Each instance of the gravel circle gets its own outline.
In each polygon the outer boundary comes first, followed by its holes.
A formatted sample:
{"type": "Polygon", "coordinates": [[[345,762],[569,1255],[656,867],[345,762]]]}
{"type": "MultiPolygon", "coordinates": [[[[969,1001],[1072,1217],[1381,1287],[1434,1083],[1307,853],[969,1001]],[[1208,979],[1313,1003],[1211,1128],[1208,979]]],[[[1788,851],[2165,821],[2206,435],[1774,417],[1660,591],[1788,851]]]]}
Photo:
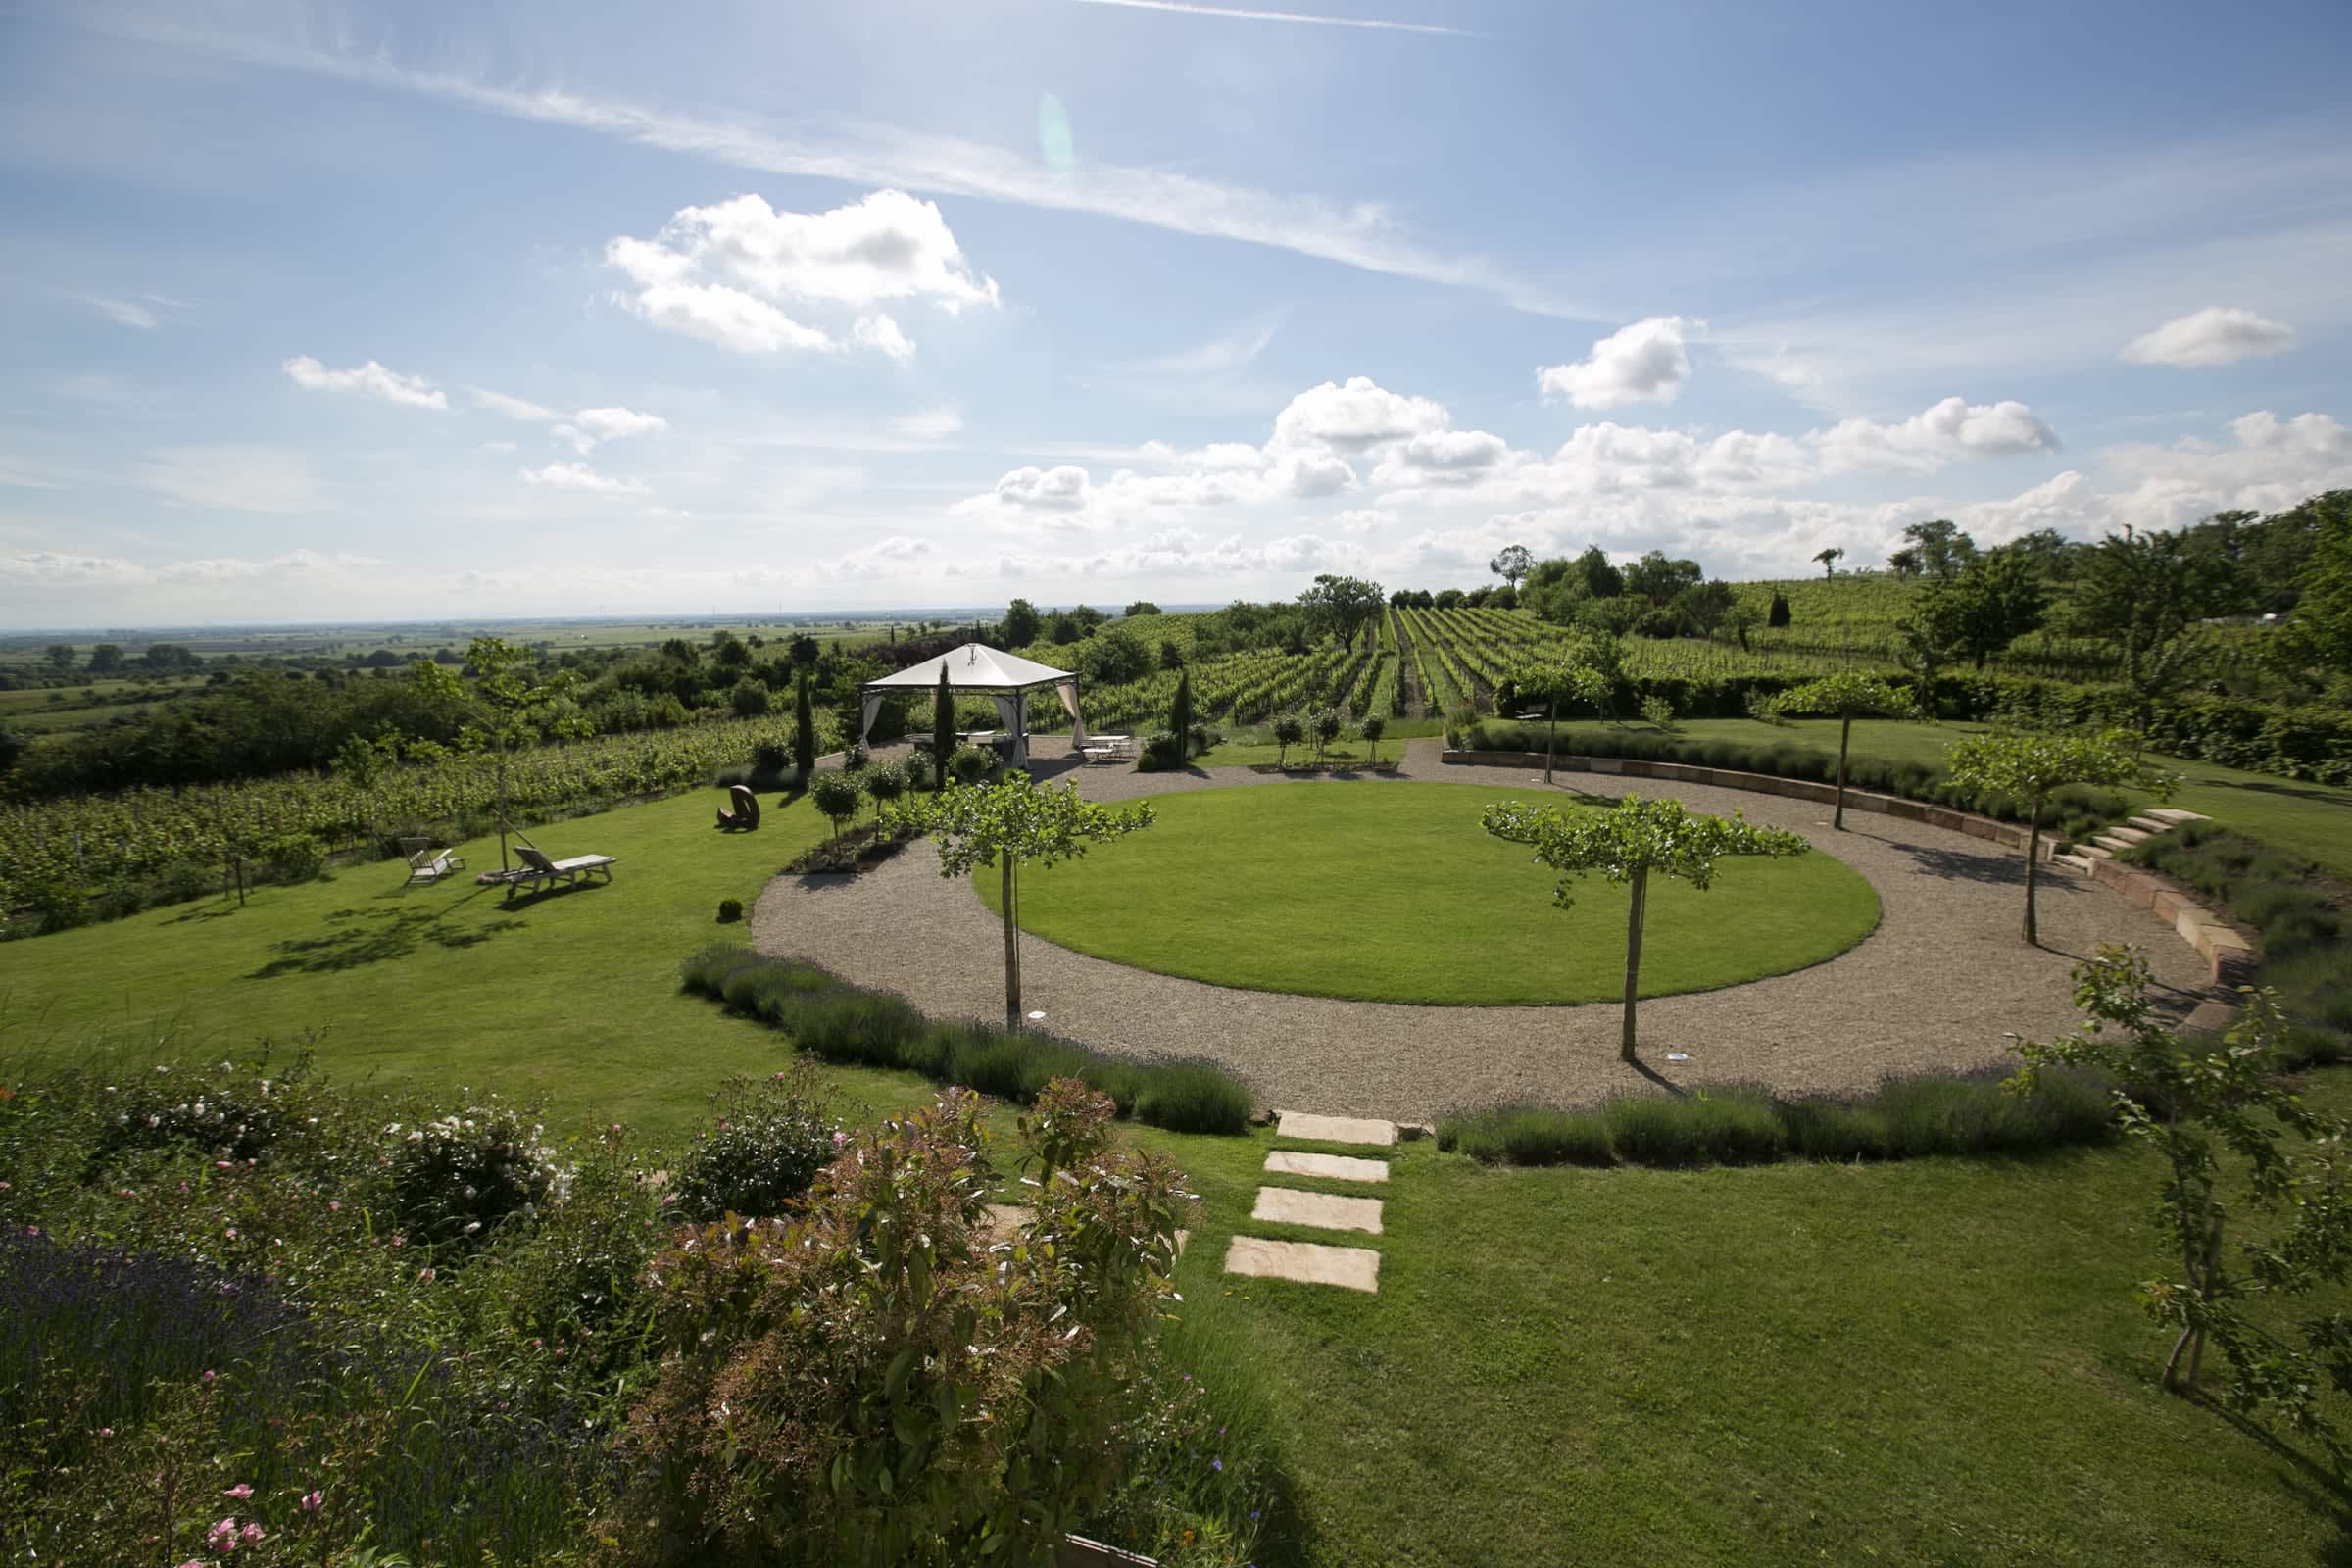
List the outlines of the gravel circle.
{"type": "MultiPolygon", "coordinates": [[[[1827,807],[1778,796],[1559,769],[1556,789],[1677,797],[1695,809],[1791,829],[1864,875],[1882,901],[1880,929],[1852,950],[1809,968],[1722,990],[1645,1001],[1640,1006],[1641,1064],[1618,1060],[1618,1004],[1471,1007],[1355,1002],[1235,989],[1159,975],[1077,954],[1023,933],[1023,1004],[1054,1034],[1132,1058],[1210,1057],[1240,1074],[1262,1106],[1424,1122],[1447,1111],[1506,1102],[1581,1104],[1617,1091],[1744,1082],[1788,1092],[1860,1091],[1889,1073],[1997,1065],[2012,1033],[2048,1038],[2076,1023],[2068,969],[2102,942],[2130,942],[2148,957],[2165,1012],[2179,1017],[2211,993],[2208,967],[2162,920],[2071,873],[2045,874],[2036,899],[2042,947],[2022,943],[2023,855],[1958,833],[1870,812],[1849,812],[1846,832],[1830,830],[1827,807]]],[[[757,901],[750,927],[759,952],[809,959],[858,984],[896,991],[932,1016],[1002,1019],[1004,989],[1002,926],[962,878],[942,879],[934,850],[918,844],[858,877],[777,877],[757,901]]],[[[1302,779],[1234,767],[1152,774],[1037,760],[1041,783],[1074,779],[1088,800],[1112,802],[1195,789],[1241,787],[1379,787],[1383,779],[1492,783],[1497,800],[1541,797],[1547,789],[1526,766],[1444,764],[1435,739],[1408,742],[1396,773],[1302,779]]],[[[1539,902],[1528,918],[1551,917],[1539,902]]]]}

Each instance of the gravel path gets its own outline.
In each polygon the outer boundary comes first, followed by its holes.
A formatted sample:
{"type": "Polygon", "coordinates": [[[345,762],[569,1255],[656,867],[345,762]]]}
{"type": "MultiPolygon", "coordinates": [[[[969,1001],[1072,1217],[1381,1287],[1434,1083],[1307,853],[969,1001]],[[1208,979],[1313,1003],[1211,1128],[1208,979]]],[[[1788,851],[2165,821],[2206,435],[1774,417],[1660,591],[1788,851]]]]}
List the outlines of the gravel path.
{"type": "MultiPolygon", "coordinates": [[[[1867,1088],[1886,1073],[1998,1063],[2010,1031],[2044,1038],[2073,1025],[2068,968],[2103,941],[2131,942],[2146,953],[2170,1011],[2183,1012],[2208,993],[2206,966],[2162,921],[2071,874],[2044,876],[2038,900],[2042,949],[2019,941],[2024,858],[1967,836],[1869,812],[1849,812],[1847,832],[1832,833],[1824,806],[1724,789],[1560,770],[1559,786],[1609,795],[1673,795],[1711,814],[1743,808],[1750,819],[1797,831],[1867,877],[1882,901],[1882,926],[1855,949],[1815,967],[1725,990],[1642,1002],[1641,1069],[1617,1060],[1617,1005],[1449,1007],[1340,1001],[1226,988],[1137,970],[1022,936],[1023,1000],[1054,1033],[1128,1056],[1210,1056],[1242,1075],[1263,1106],[1412,1121],[1503,1100],[1580,1103],[1616,1090],[1748,1081],[1795,1092],[1867,1088]]],[[[858,878],[776,878],[757,903],[751,932],[760,952],[808,958],[858,983],[897,990],[934,1016],[1002,1017],[1002,928],[964,880],[941,879],[934,850],[919,844],[858,878]]],[[[1075,778],[1087,799],[1105,801],[1220,787],[1380,788],[1375,778],[1296,780],[1235,768],[1161,775],[1040,762],[1045,782],[1075,778]]],[[[1541,778],[1524,767],[1444,765],[1433,739],[1408,742],[1398,778],[1492,784],[1498,799],[1543,795],[1541,778]]]]}

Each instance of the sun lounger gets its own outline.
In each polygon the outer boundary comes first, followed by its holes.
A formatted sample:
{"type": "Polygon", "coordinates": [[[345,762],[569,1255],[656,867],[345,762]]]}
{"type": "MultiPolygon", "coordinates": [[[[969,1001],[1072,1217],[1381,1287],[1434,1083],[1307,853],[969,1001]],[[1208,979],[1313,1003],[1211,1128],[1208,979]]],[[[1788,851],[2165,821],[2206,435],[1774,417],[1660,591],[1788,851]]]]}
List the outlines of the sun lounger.
{"type": "Polygon", "coordinates": [[[1089,763],[1134,760],[1133,737],[1125,735],[1091,735],[1079,749],[1084,760],[1089,763]]]}
{"type": "Polygon", "coordinates": [[[508,884],[510,897],[517,887],[535,890],[543,886],[577,883],[599,874],[609,883],[612,876],[611,867],[617,862],[614,857],[596,855],[574,857],[560,860],[553,860],[538,849],[517,845],[515,852],[525,868],[508,884]]]}

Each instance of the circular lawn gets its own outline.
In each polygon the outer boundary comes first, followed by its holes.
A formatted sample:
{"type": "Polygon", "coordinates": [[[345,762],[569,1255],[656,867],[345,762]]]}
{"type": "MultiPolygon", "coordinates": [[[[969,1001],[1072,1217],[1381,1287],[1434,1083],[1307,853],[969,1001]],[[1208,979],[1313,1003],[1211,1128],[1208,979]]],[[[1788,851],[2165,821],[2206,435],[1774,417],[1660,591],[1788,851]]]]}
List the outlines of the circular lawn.
{"type": "MultiPolygon", "coordinates": [[[[1396,1003],[1457,1004],[1545,1004],[1613,1000],[1621,996],[1629,892],[1594,873],[1578,879],[1569,910],[1550,902],[1558,878],[1523,846],[1491,837],[1480,824],[1485,805],[1510,795],[1481,784],[1328,783],[1200,791],[1154,797],[1155,824],[1052,867],[1022,868],[1018,911],[1022,929],[1083,954],[1165,974],[1242,988],[1396,1003]]],[[[1721,987],[1805,967],[1840,954],[1876,929],[1880,906],[1868,882],[1843,863],[1818,851],[1787,859],[1725,858],[1708,890],[1652,875],[1640,984],[1644,998],[1721,987]]],[[[992,909],[999,908],[999,873],[982,867],[974,883],[992,909]]]]}

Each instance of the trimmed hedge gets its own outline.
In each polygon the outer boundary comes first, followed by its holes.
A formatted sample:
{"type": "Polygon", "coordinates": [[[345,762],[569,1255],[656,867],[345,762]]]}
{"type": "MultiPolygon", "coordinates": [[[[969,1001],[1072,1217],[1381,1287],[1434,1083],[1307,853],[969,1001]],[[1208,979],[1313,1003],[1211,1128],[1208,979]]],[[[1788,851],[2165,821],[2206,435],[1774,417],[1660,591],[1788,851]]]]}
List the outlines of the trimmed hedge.
{"type": "Polygon", "coordinates": [[[2125,852],[2121,858],[2158,870],[2217,901],[2231,917],[2256,930],[2262,953],[2255,983],[2277,989],[2288,1025],[2283,1057],[2292,1066],[2352,1060],[2352,946],[2338,896],[2310,863],[2208,821],[2192,821],[2125,852]]]}
{"type": "MultiPolygon", "coordinates": [[[[2352,713],[2339,707],[2283,704],[2231,695],[2184,693],[2146,702],[2122,685],[2082,683],[2030,676],[1974,672],[1941,676],[1924,692],[1925,705],[1941,717],[1976,722],[2004,722],[2042,729],[2116,726],[2141,732],[2156,752],[2275,775],[2334,784],[2352,784],[2352,713]]],[[[1621,680],[1611,698],[1612,712],[1636,713],[1648,699],[1664,698],[1686,718],[1749,716],[1751,703],[1805,683],[1807,676],[1751,674],[1723,677],[1650,677],[1621,680]]],[[[1497,691],[1498,711],[1513,710],[1508,683],[1497,691]]],[[[1917,682],[1895,677],[1895,683],[1917,691],[1917,682]]]]}
{"type": "MultiPolygon", "coordinates": [[[[1576,754],[1744,771],[1828,784],[1836,781],[1837,756],[1794,744],[1763,746],[1718,739],[1676,738],[1647,730],[1581,729],[1561,734],[1562,744],[1576,748],[1576,754]]],[[[1900,796],[2022,823],[2027,816],[2022,805],[2009,797],[1956,789],[1940,766],[1849,756],[1845,782],[1850,790],[1900,796]]],[[[2069,836],[2084,837],[2131,814],[2133,808],[2124,795],[2108,790],[2070,785],[2052,793],[2042,806],[2042,825],[2069,836]]],[[[1471,726],[1466,740],[1471,750],[1543,751],[1544,725],[1483,720],[1471,726]]]]}
{"type": "Polygon", "coordinates": [[[1989,1068],[1967,1074],[1891,1076],[1865,1096],[1784,1098],[1753,1088],[1709,1089],[1685,1097],[1620,1095],[1585,1110],[1506,1105],[1447,1116],[1438,1124],[1438,1147],[1492,1164],[1610,1166],[1618,1163],[1670,1168],[1762,1164],[1787,1159],[1852,1161],[1911,1158],[1938,1154],[2021,1154],[2109,1141],[2116,1133],[2111,1093],[2103,1080],[2084,1072],[2047,1071],[2031,1097],[2005,1093],[2001,1069],[1989,1068]]]}
{"type": "Polygon", "coordinates": [[[1119,1114],[1181,1133],[1236,1134],[1244,1130],[1253,1107],[1250,1093],[1238,1079],[1214,1063],[1200,1060],[1131,1061],[1044,1034],[1012,1034],[973,1021],[931,1021],[900,995],[854,986],[819,966],[724,944],[708,947],[687,960],[680,975],[684,989],[719,1000],[737,1013],[758,1018],[824,1060],[907,1070],[1023,1104],[1055,1077],[1074,1077],[1113,1099],[1119,1114]]]}

